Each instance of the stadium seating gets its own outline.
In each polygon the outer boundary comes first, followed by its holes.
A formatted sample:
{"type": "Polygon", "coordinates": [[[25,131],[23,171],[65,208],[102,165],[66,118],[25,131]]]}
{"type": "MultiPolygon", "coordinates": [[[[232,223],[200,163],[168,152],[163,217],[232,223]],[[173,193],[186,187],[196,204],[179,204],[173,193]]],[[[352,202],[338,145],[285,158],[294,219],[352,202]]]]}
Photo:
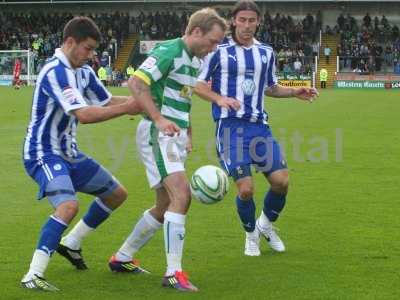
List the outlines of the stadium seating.
{"type": "Polygon", "coordinates": [[[355,18],[349,14],[345,16],[340,15],[337,20],[336,30],[340,35],[340,42],[337,48],[338,55],[341,57],[340,62],[340,71],[351,71],[359,73],[393,72],[400,59],[400,38],[399,29],[396,24],[391,24],[384,15],[380,19],[378,16],[372,17],[367,13],[362,20],[358,22],[355,18]]]}
{"type": "MultiPolygon", "coordinates": [[[[358,21],[349,14],[345,16],[339,15],[335,26],[323,25],[322,15],[319,11],[313,15],[309,13],[304,16],[294,16],[277,13],[270,15],[268,11],[263,14],[263,20],[256,35],[258,39],[273,46],[277,56],[277,69],[283,76],[292,75],[308,75],[312,74],[313,56],[323,54],[319,44],[319,31],[323,29],[322,40],[336,43],[335,35],[339,37],[338,46],[332,49],[332,57],[340,55],[339,71],[353,71],[369,73],[374,72],[393,72],[400,59],[400,38],[398,26],[390,23],[385,16],[380,17],[372,17],[367,14],[363,19],[358,21]]],[[[182,35],[189,16],[192,11],[188,9],[179,11],[137,11],[133,14],[114,12],[108,13],[86,14],[94,19],[104,35],[98,49],[98,54],[94,61],[94,69],[101,64],[108,63],[108,56],[114,61],[119,51],[123,50],[124,59],[116,61],[115,67],[122,70],[132,55],[126,47],[128,42],[132,40],[161,40],[174,38],[182,35]],[[131,33],[138,33],[134,37],[131,33]]],[[[32,49],[34,54],[34,73],[38,72],[47,57],[51,56],[55,48],[60,45],[62,35],[60,28],[74,15],[68,12],[36,13],[26,13],[5,11],[0,14],[0,21],[3,25],[0,29],[0,50],[23,49],[32,49]]],[[[226,10],[220,10],[221,15],[228,17],[230,12],[226,10]]],[[[329,67],[335,68],[336,64],[329,67]]]]}
{"type": "MultiPolygon", "coordinates": [[[[267,11],[263,17],[263,21],[258,31],[257,38],[262,42],[267,43],[273,46],[276,52],[279,62],[278,67],[278,71],[286,75],[311,74],[312,70],[311,64],[313,56],[318,54],[314,51],[313,46],[317,41],[319,31],[322,25],[321,15],[313,16],[309,14],[302,19],[296,21],[290,16],[283,15],[278,13],[272,18],[267,11]],[[300,61],[300,67],[296,69],[294,64],[296,60],[300,61]]],[[[179,15],[174,12],[157,12],[141,13],[135,20],[136,27],[142,40],[163,40],[177,37],[182,35],[190,12],[188,11],[179,15]]],[[[220,10],[220,14],[226,17],[229,13],[220,10]]]]}
{"type": "MultiPolygon", "coordinates": [[[[61,13],[43,14],[39,12],[31,13],[24,13],[0,12],[0,22],[2,25],[0,29],[0,50],[33,49],[34,71],[36,74],[43,64],[45,59],[52,55],[55,49],[61,44],[62,34],[61,30],[67,21],[74,16],[70,13],[61,13]]],[[[86,14],[95,20],[103,34],[103,38],[98,49],[98,63],[101,63],[101,58],[103,54],[114,59],[116,55],[117,48],[121,47],[122,41],[128,37],[131,19],[127,14],[122,14],[118,12],[110,14],[105,13],[99,14],[86,14]]]]}

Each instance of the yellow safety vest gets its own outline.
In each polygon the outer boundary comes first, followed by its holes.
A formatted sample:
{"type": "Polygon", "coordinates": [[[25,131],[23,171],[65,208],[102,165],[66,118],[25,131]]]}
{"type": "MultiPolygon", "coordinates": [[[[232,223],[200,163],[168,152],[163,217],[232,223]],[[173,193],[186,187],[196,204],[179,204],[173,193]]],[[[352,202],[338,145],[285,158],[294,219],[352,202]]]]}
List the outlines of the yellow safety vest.
{"type": "Polygon", "coordinates": [[[128,77],[132,77],[135,71],[133,67],[128,67],[126,71],[126,72],[128,76],[128,77]]]}
{"type": "Polygon", "coordinates": [[[106,80],[107,78],[107,73],[105,68],[102,67],[98,69],[98,76],[100,80],[106,80]]]}
{"type": "Polygon", "coordinates": [[[321,69],[320,72],[320,80],[323,81],[327,81],[328,77],[328,71],[325,69],[321,69]]]}

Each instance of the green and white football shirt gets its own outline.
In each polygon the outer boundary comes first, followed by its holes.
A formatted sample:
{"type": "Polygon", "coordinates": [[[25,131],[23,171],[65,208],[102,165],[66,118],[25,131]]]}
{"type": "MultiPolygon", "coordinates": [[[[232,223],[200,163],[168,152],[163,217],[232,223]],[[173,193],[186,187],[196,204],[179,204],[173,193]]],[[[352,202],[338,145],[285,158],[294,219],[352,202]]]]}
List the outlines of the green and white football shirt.
{"type": "Polygon", "coordinates": [[[137,70],[134,75],[140,78],[147,83],[150,87],[153,98],[160,111],[163,116],[174,122],[181,128],[188,128],[190,120],[189,116],[191,107],[191,99],[192,91],[195,86],[200,65],[200,60],[192,55],[184,42],[181,38],[160,42],[150,53],[149,56],[137,70]]]}

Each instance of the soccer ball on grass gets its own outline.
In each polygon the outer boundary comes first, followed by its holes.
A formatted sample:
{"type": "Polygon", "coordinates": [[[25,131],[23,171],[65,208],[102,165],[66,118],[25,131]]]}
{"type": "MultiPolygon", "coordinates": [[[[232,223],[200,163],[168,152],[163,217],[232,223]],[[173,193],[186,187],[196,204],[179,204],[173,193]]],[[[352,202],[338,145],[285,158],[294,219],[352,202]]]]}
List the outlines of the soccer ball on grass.
{"type": "Polygon", "coordinates": [[[222,200],[228,191],[229,187],[229,183],[228,178],[225,172],[221,169],[215,166],[211,165],[207,165],[201,167],[195,171],[190,181],[190,187],[192,195],[201,202],[205,204],[214,204],[222,200]]]}

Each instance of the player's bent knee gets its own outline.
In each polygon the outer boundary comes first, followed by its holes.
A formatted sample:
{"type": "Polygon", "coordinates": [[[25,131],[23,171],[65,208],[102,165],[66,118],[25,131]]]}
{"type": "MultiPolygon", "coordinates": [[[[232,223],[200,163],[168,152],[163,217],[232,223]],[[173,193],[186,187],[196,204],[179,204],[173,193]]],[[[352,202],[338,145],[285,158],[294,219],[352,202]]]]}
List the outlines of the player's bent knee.
{"type": "Polygon", "coordinates": [[[62,220],[68,224],[69,224],[72,219],[76,216],[79,210],[79,203],[75,200],[70,200],[62,203],[56,208],[54,215],[62,220]]]}
{"type": "Polygon", "coordinates": [[[106,196],[101,196],[99,197],[104,205],[105,205],[112,210],[116,209],[117,208],[127,199],[128,193],[126,189],[121,185],[119,185],[110,195],[106,196]]]}
{"type": "Polygon", "coordinates": [[[278,180],[274,181],[271,185],[272,190],[278,193],[285,194],[288,192],[289,184],[289,178],[287,177],[280,177],[278,180]]]}
{"type": "Polygon", "coordinates": [[[127,192],[126,188],[121,185],[113,192],[113,196],[114,200],[115,201],[121,204],[126,200],[128,196],[128,192],[127,192]]]}
{"type": "Polygon", "coordinates": [[[247,200],[251,200],[253,197],[253,187],[249,185],[245,185],[247,186],[244,186],[239,189],[239,194],[238,192],[240,199],[241,199],[245,201],[247,200]]]}
{"type": "Polygon", "coordinates": [[[251,200],[253,197],[254,189],[251,177],[247,177],[236,181],[236,183],[238,190],[238,195],[240,198],[241,199],[245,201],[247,200],[251,200]]]}

